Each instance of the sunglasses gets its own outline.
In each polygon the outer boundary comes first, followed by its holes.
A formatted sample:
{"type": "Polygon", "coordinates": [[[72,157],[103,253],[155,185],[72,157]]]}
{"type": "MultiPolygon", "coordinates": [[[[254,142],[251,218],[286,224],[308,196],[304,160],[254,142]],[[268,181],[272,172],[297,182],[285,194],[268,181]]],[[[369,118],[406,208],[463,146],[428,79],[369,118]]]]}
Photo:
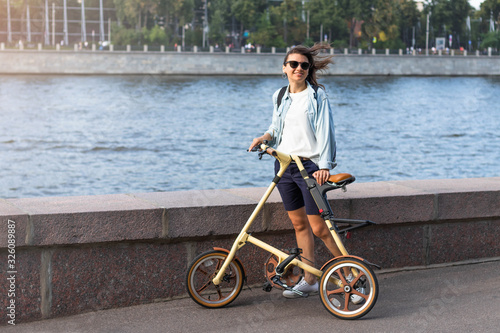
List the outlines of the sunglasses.
{"type": "Polygon", "coordinates": [[[292,69],[294,69],[298,67],[300,65],[303,70],[308,70],[310,67],[310,63],[306,62],[290,61],[286,61],[284,65],[289,64],[292,69]]]}

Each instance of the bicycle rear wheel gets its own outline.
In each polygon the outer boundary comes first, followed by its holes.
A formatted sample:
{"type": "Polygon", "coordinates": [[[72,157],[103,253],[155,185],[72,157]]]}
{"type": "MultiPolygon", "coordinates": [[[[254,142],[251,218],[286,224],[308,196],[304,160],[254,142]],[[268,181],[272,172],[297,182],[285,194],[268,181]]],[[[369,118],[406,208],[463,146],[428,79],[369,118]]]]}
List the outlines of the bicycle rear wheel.
{"type": "Polygon", "coordinates": [[[325,267],[320,283],[320,297],[323,304],[328,311],[336,317],[343,319],[358,319],[365,315],[372,309],[376,302],[378,295],[378,281],[370,266],[362,261],[355,258],[342,258],[333,261],[325,267]]]}
{"type": "Polygon", "coordinates": [[[225,251],[212,250],[203,253],[196,257],[190,265],[186,279],[187,291],[191,298],[197,303],[205,307],[212,308],[218,308],[226,306],[230,303],[238,296],[242,289],[243,283],[245,277],[243,268],[238,261],[233,260],[228,267],[219,285],[214,285],[212,281],[221,268],[228,255],[225,251]]]}

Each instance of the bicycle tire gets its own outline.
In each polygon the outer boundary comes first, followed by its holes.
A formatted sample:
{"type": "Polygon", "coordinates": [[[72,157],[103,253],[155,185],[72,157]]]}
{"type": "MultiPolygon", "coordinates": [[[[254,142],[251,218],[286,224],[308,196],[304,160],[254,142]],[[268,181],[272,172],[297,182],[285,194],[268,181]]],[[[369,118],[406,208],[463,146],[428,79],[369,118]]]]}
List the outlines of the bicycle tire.
{"type": "Polygon", "coordinates": [[[228,267],[226,273],[218,286],[215,286],[212,281],[229,254],[219,250],[211,250],[198,255],[192,262],[189,267],[186,277],[186,285],[189,296],[197,303],[208,308],[221,308],[231,303],[238,296],[242,289],[245,277],[243,267],[237,260],[233,260],[228,267]]]}
{"type": "Polygon", "coordinates": [[[328,311],[337,318],[349,320],[357,319],[362,317],[371,311],[377,300],[379,288],[377,279],[373,271],[369,265],[359,259],[353,258],[341,258],[333,261],[324,268],[320,283],[320,297],[323,304],[328,311]],[[346,270],[351,273],[357,271],[357,276],[350,281],[347,277],[346,270]],[[357,296],[358,305],[353,301],[357,296]],[[364,288],[363,293],[359,293],[360,288],[364,288]]]}

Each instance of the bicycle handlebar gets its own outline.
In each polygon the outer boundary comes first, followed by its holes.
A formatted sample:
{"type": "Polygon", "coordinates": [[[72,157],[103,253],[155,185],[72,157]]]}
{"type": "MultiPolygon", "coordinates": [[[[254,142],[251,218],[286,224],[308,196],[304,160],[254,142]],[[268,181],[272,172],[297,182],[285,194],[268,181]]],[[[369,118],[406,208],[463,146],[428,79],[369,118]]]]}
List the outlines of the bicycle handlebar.
{"type": "Polygon", "coordinates": [[[264,154],[268,154],[274,157],[277,157],[277,155],[276,151],[268,146],[267,147],[267,142],[266,142],[262,144],[261,143],[259,155],[259,159],[262,159],[262,157],[264,154]]]}
{"type": "MultiPolygon", "coordinates": [[[[253,152],[258,152],[259,159],[262,159],[262,156],[266,153],[275,157],[277,156],[277,154],[274,149],[273,149],[268,146],[267,147],[268,141],[266,140],[264,140],[260,147],[258,146],[253,147],[250,151],[253,152]]],[[[247,151],[249,151],[248,148],[247,151]]]]}

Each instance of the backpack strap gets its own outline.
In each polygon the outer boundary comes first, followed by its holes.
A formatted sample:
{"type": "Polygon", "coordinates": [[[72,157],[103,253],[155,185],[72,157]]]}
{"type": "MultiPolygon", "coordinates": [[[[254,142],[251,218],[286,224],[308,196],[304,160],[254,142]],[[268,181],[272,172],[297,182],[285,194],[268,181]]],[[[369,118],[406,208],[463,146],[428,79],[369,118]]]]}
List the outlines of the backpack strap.
{"type": "MultiPolygon", "coordinates": [[[[280,106],[283,98],[285,94],[286,90],[288,87],[289,86],[285,86],[280,89],[277,100],[277,108],[278,110],[280,106]]],[[[317,93],[319,86],[315,85],[312,85],[313,88],[316,94],[316,101],[317,99],[317,93]]]]}
{"type": "Polygon", "coordinates": [[[278,93],[277,104],[277,108],[278,110],[280,106],[283,98],[285,94],[287,87],[288,86],[285,86],[281,88],[279,94],[278,93]]]}

